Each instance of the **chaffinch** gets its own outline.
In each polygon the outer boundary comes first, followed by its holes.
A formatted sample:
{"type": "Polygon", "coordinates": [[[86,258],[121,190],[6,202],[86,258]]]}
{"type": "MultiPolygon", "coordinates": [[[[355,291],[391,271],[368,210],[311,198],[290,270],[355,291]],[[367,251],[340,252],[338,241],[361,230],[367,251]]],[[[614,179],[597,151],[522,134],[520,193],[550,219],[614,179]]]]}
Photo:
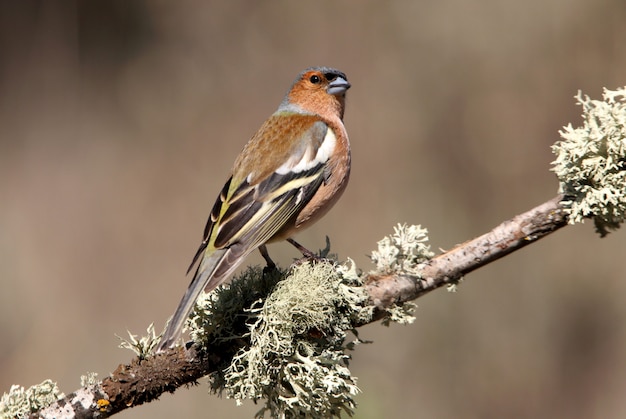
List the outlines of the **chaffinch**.
{"type": "Polygon", "coordinates": [[[214,205],[204,231],[204,237],[188,271],[200,260],[194,276],[159,344],[157,352],[174,346],[180,335],[183,326],[202,290],[209,292],[224,282],[251,252],[258,248],[269,265],[273,265],[265,247],[266,243],[287,239],[307,255],[307,250],[291,239],[292,235],[309,226],[326,214],[342,194],[348,183],[351,157],[348,136],[342,121],[345,107],[345,95],[350,86],[344,73],[335,69],[324,67],[312,67],[299,74],[278,108],[247,143],[235,162],[230,176],[214,205]]]}

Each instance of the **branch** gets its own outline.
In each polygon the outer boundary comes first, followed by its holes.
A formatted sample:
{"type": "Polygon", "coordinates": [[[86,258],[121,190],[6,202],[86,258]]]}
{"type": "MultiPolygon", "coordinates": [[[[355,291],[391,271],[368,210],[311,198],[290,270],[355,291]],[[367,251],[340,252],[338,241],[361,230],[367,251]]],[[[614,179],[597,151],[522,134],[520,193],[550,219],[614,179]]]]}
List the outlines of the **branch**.
{"type": "Polygon", "coordinates": [[[481,267],[528,245],[567,225],[568,217],[562,206],[563,194],[558,196],[528,211],[502,223],[486,234],[457,246],[452,249],[433,258],[423,265],[419,276],[398,274],[383,276],[369,275],[366,287],[371,300],[378,310],[374,319],[378,319],[384,315],[385,309],[396,303],[401,303],[413,300],[442,286],[455,284],[465,275],[481,267]]]}
{"type": "MultiPolygon", "coordinates": [[[[153,401],[165,392],[172,392],[184,385],[196,384],[196,380],[214,371],[226,359],[230,359],[238,350],[247,344],[242,338],[213,346],[207,349],[191,343],[187,348],[178,347],[146,359],[136,359],[127,365],[121,365],[98,385],[88,386],[59,400],[52,405],[32,415],[31,418],[104,418],[131,407],[153,401]]],[[[437,256],[421,266],[420,275],[397,274],[387,275],[368,274],[365,287],[375,311],[372,322],[385,316],[385,309],[395,304],[411,301],[445,285],[455,284],[465,275],[516,250],[526,246],[567,225],[568,218],[562,204],[564,196],[560,195],[532,209],[504,222],[489,232],[437,256]]]]}

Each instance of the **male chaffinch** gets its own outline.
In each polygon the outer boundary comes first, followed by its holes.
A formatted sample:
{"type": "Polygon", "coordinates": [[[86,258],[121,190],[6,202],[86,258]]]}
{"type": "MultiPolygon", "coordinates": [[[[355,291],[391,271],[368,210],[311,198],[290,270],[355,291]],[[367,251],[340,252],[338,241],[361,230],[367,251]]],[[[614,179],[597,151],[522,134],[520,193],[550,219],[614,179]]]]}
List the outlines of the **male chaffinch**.
{"type": "Polygon", "coordinates": [[[180,335],[183,326],[202,290],[209,292],[224,282],[249,253],[258,248],[269,265],[273,265],[265,247],[266,243],[286,239],[306,254],[306,250],[291,239],[292,235],[309,226],[326,214],[342,194],[348,183],[351,157],[348,136],[342,121],[345,107],[345,95],[350,86],[344,73],[333,68],[311,67],[299,74],[275,113],[267,120],[245,146],[235,162],[229,177],[214,205],[204,231],[204,237],[188,271],[200,260],[197,270],[159,344],[157,352],[173,346],[180,335]]]}

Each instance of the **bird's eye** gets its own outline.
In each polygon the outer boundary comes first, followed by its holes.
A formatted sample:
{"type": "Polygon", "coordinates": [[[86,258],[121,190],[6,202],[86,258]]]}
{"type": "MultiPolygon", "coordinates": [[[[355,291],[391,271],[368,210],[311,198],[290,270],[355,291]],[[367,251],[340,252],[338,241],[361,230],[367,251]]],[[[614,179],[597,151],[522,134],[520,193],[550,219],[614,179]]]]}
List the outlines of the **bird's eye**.
{"type": "Polygon", "coordinates": [[[309,80],[310,80],[311,83],[315,84],[319,84],[321,82],[321,78],[317,75],[312,75],[309,80]]]}

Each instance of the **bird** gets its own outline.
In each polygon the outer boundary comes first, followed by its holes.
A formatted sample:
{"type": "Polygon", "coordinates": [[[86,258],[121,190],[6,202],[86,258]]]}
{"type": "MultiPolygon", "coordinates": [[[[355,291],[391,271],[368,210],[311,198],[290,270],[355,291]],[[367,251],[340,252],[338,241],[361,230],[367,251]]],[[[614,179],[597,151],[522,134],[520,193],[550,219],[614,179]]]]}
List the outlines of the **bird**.
{"type": "Polygon", "coordinates": [[[169,322],[156,349],[157,353],[174,347],[181,335],[184,324],[202,291],[210,292],[224,282],[252,251],[258,249],[269,267],[275,266],[268,253],[266,244],[286,239],[308,257],[313,254],[295,241],[291,236],[321,219],[338,200],[346,188],[350,176],[351,158],[350,144],[343,120],[347,90],[352,86],[343,72],[329,67],[310,67],[299,73],[277,109],[250,139],[236,159],[229,177],[215,202],[205,227],[202,242],[192,261],[187,273],[198,263],[195,273],[173,316],[169,322]]]}

